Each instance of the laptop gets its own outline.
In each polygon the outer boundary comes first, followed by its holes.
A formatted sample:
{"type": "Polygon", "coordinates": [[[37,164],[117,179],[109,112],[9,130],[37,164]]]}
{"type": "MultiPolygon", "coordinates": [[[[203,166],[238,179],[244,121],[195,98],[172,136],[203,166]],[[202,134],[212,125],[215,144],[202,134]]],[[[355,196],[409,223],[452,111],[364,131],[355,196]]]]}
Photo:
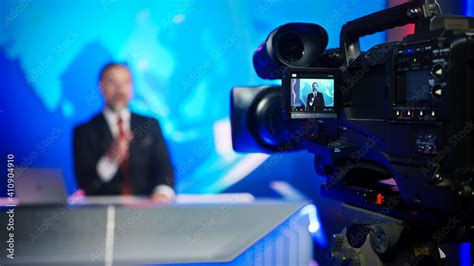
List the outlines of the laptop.
{"type": "Polygon", "coordinates": [[[54,205],[67,204],[67,193],[61,169],[33,168],[15,168],[15,187],[16,197],[19,205],[54,205]]]}

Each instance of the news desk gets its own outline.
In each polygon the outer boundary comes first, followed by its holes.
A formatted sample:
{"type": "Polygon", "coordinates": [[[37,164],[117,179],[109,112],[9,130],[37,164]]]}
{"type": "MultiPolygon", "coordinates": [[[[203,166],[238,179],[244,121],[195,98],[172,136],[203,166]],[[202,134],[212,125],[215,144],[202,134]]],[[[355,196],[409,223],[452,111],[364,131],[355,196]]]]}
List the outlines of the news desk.
{"type": "Polygon", "coordinates": [[[183,203],[160,205],[137,201],[132,203],[96,204],[86,202],[74,205],[38,206],[19,206],[14,208],[14,260],[7,258],[10,238],[6,229],[10,219],[7,208],[2,207],[0,218],[1,238],[0,265],[141,265],[145,264],[212,265],[309,265],[312,257],[312,243],[308,228],[308,217],[299,211],[308,204],[303,202],[257,201],[246,203],[235,203],[229,202],[193,204],[183,203]]]}

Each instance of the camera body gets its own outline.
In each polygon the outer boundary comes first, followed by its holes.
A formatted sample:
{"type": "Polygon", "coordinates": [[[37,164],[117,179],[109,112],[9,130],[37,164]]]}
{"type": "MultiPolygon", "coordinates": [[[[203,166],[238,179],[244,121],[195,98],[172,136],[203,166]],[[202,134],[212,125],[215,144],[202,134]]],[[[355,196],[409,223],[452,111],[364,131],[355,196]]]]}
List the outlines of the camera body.
{"type": "Polygon", "coordinates": [[[388,209],[389,215],[435,225],[454,214],[466,224],[472,225],[474,218],[474,108],[474,18],[441,15],[436,2],[427,0],[412,2],[372,14],[348,23],[341,29],[341,48],[325,50],[327,35],[319,25],[289,23],[273,31],[254,55],[254,65],[261,78],[282,78],[282,87],[258,87],[251,97],[248,88],[233,89],[231,101],[232,134],[234,150],[244,152],[279,152],[306,149],[315,155],[315,167],[317,174],[326,178],[326,184],[321,187],[321,194],[368,210],[380,210],[392,202],[398,202],[388,209]],[[402,41],[377,45],[365,52],[360,52],[358,37],[408,23],[416,23],[415,33],[406,37],[402,41]],[[320,38],[303,36],[320,34],[320,38]]]}
{"type": "MultiPolygon", "coordinates": [[[[387,82],[380,80],[376,83],[381,92],[368,91],[363,81],[352,89],[351,120],[368,119],[373,121],[353,121],[356,125],[377,135],[387,144],[386,151],[390,156],[390,161],[395,171],[401,175],[396,181],[402,187],[401,192],[405,199],[416,205],[428,205],[445,210],[451,204],[445,200],[453,197],[444,197],[441,191],[448,187],[446,193],[463,195],[472,199],[472,194],[468,195],[474,186],[471,180],[474,168],[472,123],[473,115],[472,103],[474,99],[472,92],[474,86],[470,77],[474,77],[473,58],[473,37],[464,33],[438,37],[421,41],[407,39],[395,48],[386,60],[385,69],[387,82]],[[464,182],[469,181],[470,188],[465,191],[464,182]],[[377,103],[371,108],[367,108],[368,103],[377,103]],[[384,119],[379,123],[377,119],[384,119]]],[[[369,78],[365,84],[375,81],[369,78]]]]}
{"type": "MultiPolygon", "coordinates": [[[[338,112],[337,130],[332,129],[330,134],[323,134],[332,139],[329,158],[320,161],[316,167],[318,174],[334,178],[328,182],[336,184],[341,182],[347,186],[356,185],[370,189],[370,182],[393,178],[404,203],[414,209],[431,210],[447,215],[465,213],[465,219],[472,220],[474,197],[474,153],[473,115],[474,39],[472,33],[449,31],[445,29],[437,32],[429,31],[433,35],[417,34],[406,37],[402,42],[379,45],[362,54],[349,64],[343,73],[343,78],[339,94],[344,98],[343,106],[338,112]]],[[[461,18],[438,18],[431,19],[431,23],[450,23],[445,20],[461,18]]],[[[375,197],[372,195],[361,199],[361,204],[375,202],[375,197]]],[[[318,154],[320,149],[314,149],[313,153],[318,154]]],[[[380,189],[373,190],[379,194],[380,189]]]]}

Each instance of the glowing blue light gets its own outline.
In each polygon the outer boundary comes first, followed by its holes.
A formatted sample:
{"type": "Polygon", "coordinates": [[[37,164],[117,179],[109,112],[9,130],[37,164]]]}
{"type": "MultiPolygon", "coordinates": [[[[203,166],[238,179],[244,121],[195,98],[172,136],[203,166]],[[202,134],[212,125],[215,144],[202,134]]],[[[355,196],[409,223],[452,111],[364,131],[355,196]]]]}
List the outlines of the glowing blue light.
{"type": "Polygon", "coordinates": [[[309,220],[309,224],[308,228],[309,232],[314,233],[316,233],[318,229],[319,231],[320,226],[319,222],[317,218],[316,211],[317,211],[315,205],[311,204],[302,208],[300,212],[302,216],[303,215],[308,215],[309,220]]]}
{"type": "Polygon", "coordinates": [[[300,215],[307,215],[309,220],[308,230],[311,234],[312,236],[321,247],[325,247],[327,246],[327,242],[322,228],[316,206],[313,204],[308,204],[300,210],[300,215]]]}
{"type": "Polygon", "coordinates": [[[471,260],[471,244],[469,243],[462,243],[460,247],[460,266],[470,266],[472,265],[471,260]]]}
{"type": "Polygon", "coordinates": [[[474,16],[474,0],[465,0],[464,3],[464,12],[465,16],[474,16]]]}

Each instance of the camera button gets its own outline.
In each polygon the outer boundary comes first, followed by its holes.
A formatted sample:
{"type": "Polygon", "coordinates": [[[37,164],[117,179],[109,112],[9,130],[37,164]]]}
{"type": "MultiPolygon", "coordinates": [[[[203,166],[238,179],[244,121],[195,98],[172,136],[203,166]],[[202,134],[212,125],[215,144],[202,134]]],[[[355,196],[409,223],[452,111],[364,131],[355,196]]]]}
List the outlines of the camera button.
{"type": "Polygon", "coordinates": [[[442,78],[444,75],[444,69],[442,65],[435,65],[433,68],[432,72],[435,77],[438,78],[442,78]]]}
{"type": "Polygon", "coordinates": [[[437,98],[440,98],[442,96],[442,92],[443,90],[442,86],[438,85],[435,85],[433,88],[433,92],[432,90],[433,95],[437,98]]]}

